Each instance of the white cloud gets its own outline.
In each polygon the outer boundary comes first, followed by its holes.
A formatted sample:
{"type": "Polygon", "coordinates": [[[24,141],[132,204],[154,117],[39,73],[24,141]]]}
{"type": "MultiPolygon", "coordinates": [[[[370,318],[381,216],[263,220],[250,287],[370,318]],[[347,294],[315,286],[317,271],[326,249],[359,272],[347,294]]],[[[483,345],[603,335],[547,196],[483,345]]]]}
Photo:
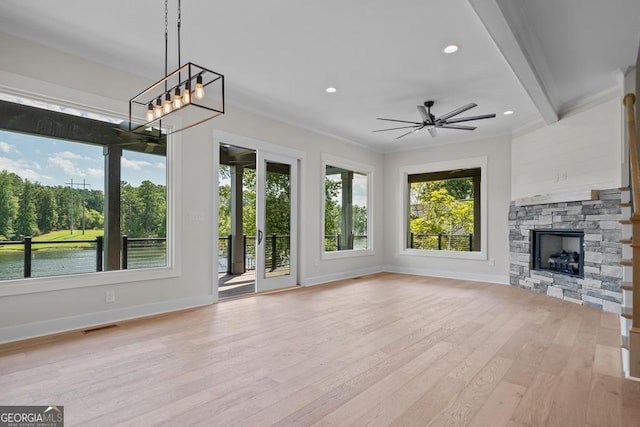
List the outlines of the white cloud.
{"type": "Polygon", "coordinates": [[[68,151],[64,151],[64,152],[55,153],[53,156],[64,159],[89,159],[86,157],[84,157],[72,152],[68,151]]]}
{"type": "Polygon", "coordinates": [[[159,169],[164,169],[162,170],[166,169],[166,167],[165,163],[161,162],[156,162],[155,165],[155,167],[159,169]]]}
{"type": "Polygon", "coordinates": [[[14,146],[8,143],[1,141],[0,142],[0,152],[5,153],[17,152],[17,151],[14,146]]]}
{"type": "Polygon", "coordinates": [[[71,176],[80,176],[84,175],[81,169],[76,166],[76,164],[68,157],[75,158],[71,156],[77,156],[76,159],[81,157],[69,152],[65,152],[61,153],[56,153],[49,157],[48,158],[48,167],[63,169],[64,174],[71,176]]]}
{"type": "Polygon", "coordinates": [[[104,171],[101,169],[92,168],[88,168],[87,170],[87,174],[92,177],[100,177],[104,176],[104,171]]]}
{"type": "Polygon", "coordinates": [[[134,170],[139,171],[143,170],[143,169],[152,165],[151,163],[146,161],[130,160],[125,157],[122,157],[121,162],[121,166],[122,168],[134,170]]]}
{"type": "Polygon", "coordinates": [[[14,173],[18,175],[23,179],[27,179],[32,182],[42,182],[42,177],[40,174],[29,167],[30,166],[27,161],[19,160],[14,160],[4,157],[0,157],[0,171],[5,170],[11,173],[14,173]]]}

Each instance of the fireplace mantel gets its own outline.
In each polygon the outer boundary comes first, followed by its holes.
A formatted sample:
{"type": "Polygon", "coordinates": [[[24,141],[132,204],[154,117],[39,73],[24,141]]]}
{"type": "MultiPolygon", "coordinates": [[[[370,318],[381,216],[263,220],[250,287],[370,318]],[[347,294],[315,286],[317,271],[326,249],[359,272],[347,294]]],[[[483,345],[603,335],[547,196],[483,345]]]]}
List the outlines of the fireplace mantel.
{"type": "Polygon", "coordinates": [[[580,201],[597,200],[599,199],[599,190],[584,189],[582,190],[577,190],[557,192],[520,198],[515,200],[514,201],[515,206],[530,206],[534,205],[556,203],[580,201]]]}

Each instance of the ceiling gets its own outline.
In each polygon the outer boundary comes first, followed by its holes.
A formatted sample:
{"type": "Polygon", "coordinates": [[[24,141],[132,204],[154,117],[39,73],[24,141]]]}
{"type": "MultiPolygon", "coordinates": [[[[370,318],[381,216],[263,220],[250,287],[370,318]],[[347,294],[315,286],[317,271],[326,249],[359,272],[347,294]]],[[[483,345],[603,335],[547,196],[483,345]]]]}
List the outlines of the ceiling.
{"type": "MultiPolygon", "coordinates": [[[[441,144],[505,134],[538,122],[552,123],[566,110],[620,86],[622,71],[635,63],[640,39],[640,0],[399,0],[326,0],[314,2],[295,0],[246,0],[224,1],[185,0],[182,5],[182,60],[197,63],[225,75],[226,103],[383,152],[441,144]],[[474,101],[478,106],[457,117],[495,113],[497,118],[465,123],[479,127],[474,131],[440,129],[435,139],[425,130],[394,141],[404,131],[370,132],[390,126],[376,117],[421,121],[416,106],[434,99],[433,113],[438,116],[474,101]],[[458,52],[447,55],[442,49],[451,43],[460,46],[458,52]],[[324,90],[331,85],[338,90],[331,95],[324,90]],[[508,116],[501,114],[508,109],[516,112],[508,116]]],[[[160,0],[116,0],[89,2],[85,0],[1,0],[0,5],[0,31],[18,36],[157,81],[164,75],[164,2],[160,0]]],[[[169,0],[169,36],[170,70],[177,68],[175,23],[178,0],[169,0]]]]}

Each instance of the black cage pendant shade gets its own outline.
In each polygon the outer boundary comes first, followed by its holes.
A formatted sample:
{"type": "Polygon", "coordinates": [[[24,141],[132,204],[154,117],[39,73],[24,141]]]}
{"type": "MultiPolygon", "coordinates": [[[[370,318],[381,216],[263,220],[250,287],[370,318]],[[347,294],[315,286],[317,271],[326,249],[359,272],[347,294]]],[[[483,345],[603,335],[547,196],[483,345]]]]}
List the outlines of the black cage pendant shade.
{"type": "Polygon", "coordinates": [[[168,135],[190,128],[220,115],[224,114],[224,75],[190,62],[180,65],[180,41],[181,9],[180,0],[178,0],[178,20],[177,25],[178,45],[178,60],[179,68],[170,73],[167,72],[168,54],[168,28],[167,21],[168,13],[167,4],[168,0],[165,0],[165,77],[129,100],[129,132],[143,135],[147,138],[156,138],[160,139],[168,135]],[[182,119],[182,124],[179,128],[175,127],[168,132],[162,125],[162,119],[173,113],[178,113],[182,119]]]}

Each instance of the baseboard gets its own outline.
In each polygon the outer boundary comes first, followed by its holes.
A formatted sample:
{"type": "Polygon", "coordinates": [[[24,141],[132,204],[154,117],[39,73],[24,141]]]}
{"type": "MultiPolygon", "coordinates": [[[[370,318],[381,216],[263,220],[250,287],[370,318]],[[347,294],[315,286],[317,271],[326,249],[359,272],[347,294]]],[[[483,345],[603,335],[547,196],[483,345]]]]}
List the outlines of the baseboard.
{"type": "Polygon", "coordinates": [[[216,298],[210,294],[154,303],[122,308],[80,315],[0,328],[0,344],[18,341],[48,335],[93,327],[153,315],[213,304],[216,298]]]}
{"type": "Polygon", "coordinates": [[[313,286],[335,281],[340,280],[348,279],[360,276],[371,274],[379,273],[385,271],[379,266],[375,266],[368,268],[335,273],[321,276],[317,276],[304,278],[300,280],[300,285],[305,286],[313,286]]]}
{"type": "MultiPolygon", "coordinates": [[[[214,295],[204,295],[154,303],[122,308],[48,320],[7,327],[0,327],[0,344],[12,342],[59,333],[88,328],[153,315],[212,304],[217,301],[214,295]]],[[[334,273],[326,275],[309,277],[302,279],[300,285],[305,286],[313,286],[375,273],[388,272],[400,273],[484,282],[500,284],[509,284],[508,276],[489,275],[428,269],[409,268],[394,266],[374,266],[362,269],[334,273]]]]}
{"type": "Polygon", "coordinates": [[[471,273],[460,271],[453,271],[415,268],[411,268],[388,265],[386,266],[382,266],[382,271],[387,272],[410,274],[452,279],[467,280],[505,285],[509,285],[509,279],[508,275],[494,275],[471,273]]]}

